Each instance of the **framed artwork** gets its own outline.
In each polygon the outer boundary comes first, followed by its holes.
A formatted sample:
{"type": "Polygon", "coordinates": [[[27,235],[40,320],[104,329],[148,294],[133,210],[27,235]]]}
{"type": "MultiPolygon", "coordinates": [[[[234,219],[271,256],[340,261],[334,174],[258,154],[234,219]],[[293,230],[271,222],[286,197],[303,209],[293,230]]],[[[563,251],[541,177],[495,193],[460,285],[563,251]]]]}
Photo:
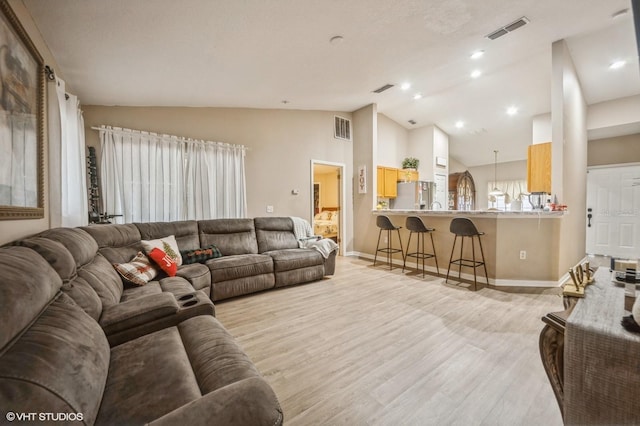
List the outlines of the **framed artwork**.
{"type": "Polygon", "coordinates": [[[44,63],[42,58],[6,1],[0,0],[0,219],[35,219],[44,217],[44,124],[45,92],[44,63]]]}

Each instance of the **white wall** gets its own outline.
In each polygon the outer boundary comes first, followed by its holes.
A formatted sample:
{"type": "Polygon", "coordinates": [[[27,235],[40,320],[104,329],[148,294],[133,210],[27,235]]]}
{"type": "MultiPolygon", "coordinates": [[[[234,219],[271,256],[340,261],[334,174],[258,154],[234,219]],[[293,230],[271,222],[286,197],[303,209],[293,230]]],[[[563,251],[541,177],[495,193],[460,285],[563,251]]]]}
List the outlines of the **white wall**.
{"type": "Polygon", "coordinates": [[[550,142],[552,139],[552,128],[551,113],[547,113],[545,114],[541,114],[533,117],[532,130],[532,144],[536,144],[550,142]]]}
{"type": "Polygon", "coordinates": [[[590,105],[588,108],[587,123],[587,129],[590,131],[603,128],[628,125],[640,122],[640,95],[632,96],[590,105]]]}
{"type": "Polygon", "coordinates": [[[418,169],[420,180],[433,181],[434,167],[433,150],[434,152],[434,130],[435,126],[432,125],[410,130],[409,135],[409,147],[407,156],[418,158],[420,161],[418,169]]]}
{"type": "Polygon", "coordinates": [[[578,76],[565,40],[561,40],[553,43],[552,50],[552,121],[553,125],[552,156],[552,189],[558,196],[560,202],[568,206],[569,215],[563,215],[559,242],[560,246],[557,273],[560,277],[572,266],[581,260],[585,256],[586,236],[586,195],[587,161],[587,107],[578,76]],[[560,188],[554,179],[558,179],[563,184],[560,188]]]}
{"type": "Polygon", "coordinates": [[[401,163],[404,158],[408,156],[409,131],[394,121],[383,114],[378,113],[377,118],[377,138],[378,142],[377,151],[377,157],[378,161],[377,165],[397,168],[401,168],[401,163]]]}

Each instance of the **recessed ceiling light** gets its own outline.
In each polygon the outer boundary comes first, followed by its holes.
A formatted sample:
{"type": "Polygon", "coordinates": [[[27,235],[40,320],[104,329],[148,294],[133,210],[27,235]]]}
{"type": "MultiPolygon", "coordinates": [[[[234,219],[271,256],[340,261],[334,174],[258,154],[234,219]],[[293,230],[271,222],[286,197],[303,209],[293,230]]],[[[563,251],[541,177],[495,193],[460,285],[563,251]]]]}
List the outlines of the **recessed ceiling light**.
{"type": "Polygon", "coordinates": [[[422,97],[422,95],[418,93],[419,94],[415,94],[413,98],[415,100],[421,99],[422,97]]]}
{"type": "Polygon", "coordinates": [[[479,70],[475,70],[471,72],[470,76],[473,78],[477,78],[481,76],[482,74],[483,73],[479,70]]]}
{"type": "Polygon", "coordinates": [[[470,57],[472,58],[470,59],[477,59],[483,56],[484,55],[484,51],[482,50],[477,50],[472,53],[470,57]]]}
{"type": "Polygon", "coordinates": [[[508,115],[512,116],[517,114],[518,112],[518,108],[514,106],[512,106],[508,108],[506,112],[507,112],[508,115]]]}
{"type": "Polygon", "coordinates": [[[610,64],[609,68],[612,69],[619,69],[625,66],[626,65],[626,61],[624,60],[617,60],[619,61],[614,61],[614,62],[610,64]]]}
{"type": "Polygon", "coordinates": [[[457,121],[455,124],[456,128],[460,129],[464,127],[464,122],[462,121],[457,121]]]}
{"type": "Polygon", "coordinates": [[[401,90],[405,90],[405,91],[409,89],[411,86],[411,84],[407,82],[406,82],[401,85],[401,90]]]}

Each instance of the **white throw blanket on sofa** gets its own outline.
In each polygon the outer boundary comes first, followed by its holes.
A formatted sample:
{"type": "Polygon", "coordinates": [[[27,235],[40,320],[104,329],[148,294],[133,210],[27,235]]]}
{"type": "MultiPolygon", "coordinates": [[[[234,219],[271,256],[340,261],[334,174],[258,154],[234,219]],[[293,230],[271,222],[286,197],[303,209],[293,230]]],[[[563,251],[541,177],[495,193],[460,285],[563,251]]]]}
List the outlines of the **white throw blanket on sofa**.
{"type": "Polygon", "coordinates": [[[299,217],[291,217],[293,224],[293,228],[294,234],[298,242],[299,247],[304,248],[311,248],[320,252],[326,260],[333,251],[338,250],[339,246],[333,240],[324,238],[324,239],[319,236],[313,234],[313,229],[308,221],[299,217]]]}

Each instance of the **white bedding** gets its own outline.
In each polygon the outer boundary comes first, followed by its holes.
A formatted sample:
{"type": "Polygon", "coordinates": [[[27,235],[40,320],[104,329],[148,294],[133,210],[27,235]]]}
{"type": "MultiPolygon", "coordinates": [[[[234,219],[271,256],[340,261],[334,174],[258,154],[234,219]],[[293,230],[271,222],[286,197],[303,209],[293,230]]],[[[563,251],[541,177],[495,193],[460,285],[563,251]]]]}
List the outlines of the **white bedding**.
{"type": "Polygon", "coordinates": [[[314,228],[314,234],[324,236],[322,237],[328,238],[337,236],[338,229],[339,215],[338,211],[324,211],[315,215],[313,224],[314,228]]]}

